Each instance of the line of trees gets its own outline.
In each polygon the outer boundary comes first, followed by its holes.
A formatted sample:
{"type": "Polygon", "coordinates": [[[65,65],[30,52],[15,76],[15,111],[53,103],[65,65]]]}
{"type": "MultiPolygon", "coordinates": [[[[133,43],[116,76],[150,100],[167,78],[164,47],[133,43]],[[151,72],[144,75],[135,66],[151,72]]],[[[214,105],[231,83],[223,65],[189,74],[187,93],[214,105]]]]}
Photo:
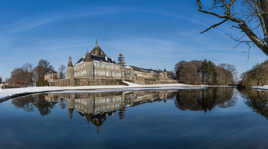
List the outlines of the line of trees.
{"type": "Polygon", "coordinates": [[[264,85],[268,83],[268,75],[267,77],[268,71],[268,61],[266,61],[260,64],[255,65],[252,69],[242,74],[242,80],[240,82],[240,86],[243,87],[247,87],[256,85],[260,86],[264,85]]]}
{"type": "MultiPolygon", "coordinates": [[[[37,63],[39,64],[35,67],[28,63],[24,64],[23,66],[19,68],[15,68],[11,73],[11,75],[7,82],[10,88],[11,87],[20,87],[35,86],[33,85],[40,86],[44,86],[48,85],[48,83],[45,79],[45,74],[49,73],[50,72],[56,72],[53,66],[46,60],[42,59],[37,63]]],[[[65,74],[65,66],[63,65],[61,65],[59,69],[59,71],[60,77],[64,78],[65,74]]]]}
{"type": "Polygon", "coordinates": [[[214,64],[214,63],[210,61],[205,60],[203,61],[192,61],[188,62],[184,61],[178,62],[175,66],[176,77],[178,81],[178,82],[182,83],[191,84],[202,84],[219,85],[223,85],[232,84],[235,82],[234,79],[236,75],[236,70],[234,66],[229,64],[222,64],[218,66],[214,64]]]}
{"type": "Polygon", "coordinates": [[[7,81],[9,85],[9,86],[16,87],[21,87],[32,86],[33,84],[33,80],[32,65],[27,63],[28,64],[24,64],[21,68],[17,68],[12,71],[11,73],[11,77],[7,81]]]}

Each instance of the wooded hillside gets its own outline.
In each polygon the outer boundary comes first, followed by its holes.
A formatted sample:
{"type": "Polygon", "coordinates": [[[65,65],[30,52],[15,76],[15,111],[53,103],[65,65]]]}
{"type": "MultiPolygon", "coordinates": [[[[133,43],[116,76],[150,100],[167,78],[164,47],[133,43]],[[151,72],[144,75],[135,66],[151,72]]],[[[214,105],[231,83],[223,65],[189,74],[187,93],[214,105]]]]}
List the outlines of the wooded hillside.
{"type": "Polygon", "coordinates": [[[241,83],[240,81],[240,85],[244,87],[251,86],[260,85],[260,86],[268,84],[268,61],[266,61],[260,64],[255,65],[252,69],[244,73],[243,72],[241,83]]]}
{"type": "Polygon", "coordinates": [[[189,61],[191,62],[182,61],[176,64],[175,69],[176,73],[176,77],[178,81],[178,82],[182,83],[191,84],[200,84],[219,85],[225,85],[232,84],[234,83],[233,74],[236,72],[234,66],[227,64],[222,64],[218,66],[214,64],[214,63],[210,61],[205,60],[203,61],[189,61]]]}

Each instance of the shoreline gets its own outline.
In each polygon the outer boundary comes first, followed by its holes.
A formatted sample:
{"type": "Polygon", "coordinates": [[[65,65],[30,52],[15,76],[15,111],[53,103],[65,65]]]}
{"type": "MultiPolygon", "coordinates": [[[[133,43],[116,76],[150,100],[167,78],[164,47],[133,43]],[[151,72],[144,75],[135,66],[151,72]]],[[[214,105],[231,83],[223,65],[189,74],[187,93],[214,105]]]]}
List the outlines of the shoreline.
{"type": "Polygon", "coordinates": [[[118,85],[97,86],[83,86],[63,87],[48,87],[50,86],[44,87],[32,87],[22,88],[4,89],[0,89],[0,100],[5,99],[9,99],[14,98],[20,96],[43,93],[55,92],[78,91],[102,92],[126,91],[131,91],[152,90],[164,90],[191,89],[204,89],[210,86],[205,85],[198,85],[178,84],[166,84],[146,85],[142,85],[132,84],[128,86],[118,85]]]}
{"type": "Polygon", "coordinates": [[[268,90],[268,85],[263,85],[265,86],[254,86],[250,87],[253,89],[260,90],[268,90]]]}

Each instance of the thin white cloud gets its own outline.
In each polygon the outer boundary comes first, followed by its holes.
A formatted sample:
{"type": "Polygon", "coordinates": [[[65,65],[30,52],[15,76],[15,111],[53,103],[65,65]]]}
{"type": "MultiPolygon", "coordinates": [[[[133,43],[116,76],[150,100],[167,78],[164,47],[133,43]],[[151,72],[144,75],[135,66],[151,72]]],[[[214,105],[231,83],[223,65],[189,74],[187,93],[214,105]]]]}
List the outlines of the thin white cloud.
{"type": "Polygon", "coordinates": [[[22,18],[22,20],[19,20],[11,24],[6,24],[6,25],[2,27],[5,33],[16,33],[28,31],[41,26],[44,25],[50,24],[51,23],[68,19],[73,19],[83,17],[97,16],[104,15],[108,15],[118,13],[122,10],[121,9],[116,7],[94,7],[96,8],[91,8],[75,10],[66,12],[60,12],[50,13],[44,16],[30,17],[26,18],[22,18]]]}

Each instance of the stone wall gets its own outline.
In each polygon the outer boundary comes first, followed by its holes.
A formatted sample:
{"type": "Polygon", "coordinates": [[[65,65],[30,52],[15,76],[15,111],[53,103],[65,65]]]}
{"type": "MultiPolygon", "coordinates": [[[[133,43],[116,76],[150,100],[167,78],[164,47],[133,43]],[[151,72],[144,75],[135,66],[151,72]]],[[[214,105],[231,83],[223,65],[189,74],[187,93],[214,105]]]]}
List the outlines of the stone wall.
{"type": "Polygon", "coordinates": [[[121,80],[111,80],[101,79],[97,80],[83,79],[60,79],[62,80],[58,80],[50,82],[49,83],[50,86],[85,86],[102,85],[123,85],[123,84],[121,80]]]}
{"type": "Polygon", "coordinates": [[[117,64],[104,62],[98,61],[90,61],[92,62],[87,62],[79,63],[74,66],[74,78],[88,78],[93,80],[98,79],[121,79],[122,77],[121,70],[121,66],[117,64]]]}
{"type": "Polygon", "coordinates": [[[138,84],[146,85],[146,84],[150,85],[151,84],[172,84],[179,83],[175,80],[171,79],[160,80],[152,79],[139,79],[135,80],[124,80],[126,81],[138,84]]]}

